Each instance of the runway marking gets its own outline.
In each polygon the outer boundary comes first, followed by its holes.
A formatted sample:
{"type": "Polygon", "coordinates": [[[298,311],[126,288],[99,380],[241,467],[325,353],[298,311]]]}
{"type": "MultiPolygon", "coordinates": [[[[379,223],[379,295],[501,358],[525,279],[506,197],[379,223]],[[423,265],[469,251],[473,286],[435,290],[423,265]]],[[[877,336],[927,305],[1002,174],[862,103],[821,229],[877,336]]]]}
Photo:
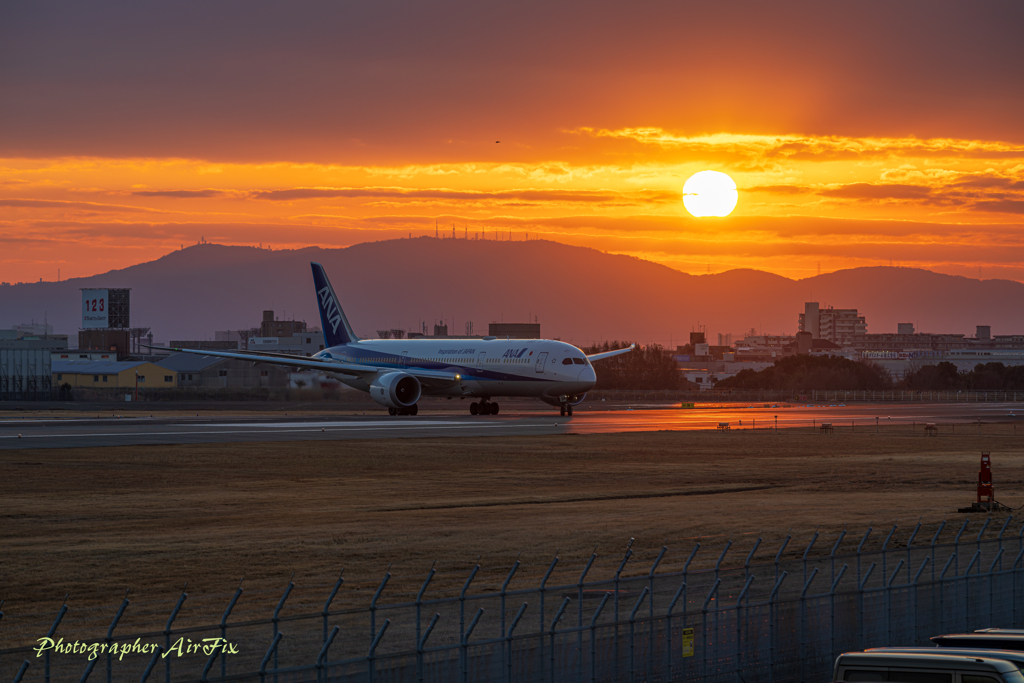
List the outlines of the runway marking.
{"type": "MultiPolygon", "coordinates": [[[[221,430],[217,431],[185,431],[163,432],[136,432],[65,434],[56,434],[0,435],[0,439],[52,439],[100,437],[162,436],[208,435],[213,436],[224,434],[252,434],[249,430],[221,430]]],[[[428,429],[436,429],[441,427],[472,428],[486,427],[493,428],[501,427],[512,428],[536,428],[549,426],[545,424],[476,423],[472,424],[451,423],[451,424],[424,427],[428,429]]],[[[331,428],[354,431],[378,429],[374,426],[358,426],[331,428]]],[[[320,433],[312,429],[276,429],[273,433],[307,432],[320,433]]],[[[415,429],[421,426],[417,424],[409,423],[407,424],[393,424],[389,426],[408,429],[415,429]]]]}
{"type": "Polygon", "coordinates": [[[740,487],[709,491],[690,491],[629,495],[621,495],[580,498],[570,498],[541,501],[511,501],[456,505],[429,505],[413,507],[393,508],[379,508],[373,511],[380,512],[396,512],[451,509],[508,506],[539,505],[642,499],[693,496],[713,495],[766,490],[780,487],[772,485],[764,486],[740,487]]]}

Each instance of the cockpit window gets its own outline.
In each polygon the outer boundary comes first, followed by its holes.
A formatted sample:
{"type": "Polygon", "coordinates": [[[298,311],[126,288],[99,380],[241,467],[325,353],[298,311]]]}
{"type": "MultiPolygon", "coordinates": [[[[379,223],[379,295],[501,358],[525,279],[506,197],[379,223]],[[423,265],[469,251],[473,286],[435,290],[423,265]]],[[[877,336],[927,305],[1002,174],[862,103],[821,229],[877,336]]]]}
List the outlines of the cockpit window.
{"type": "Polygon", "coordinates": [[[563,365],[572,365],[573,363],[572,359],[570,358],[564,358],[562,362],[563,365]]]}
{"type": "Polygon", "coordinates": [[[572,361],[575,364],[581,365],[585,365],[586,363],[585,359],[579,358],[573,358],[572,361]]]}

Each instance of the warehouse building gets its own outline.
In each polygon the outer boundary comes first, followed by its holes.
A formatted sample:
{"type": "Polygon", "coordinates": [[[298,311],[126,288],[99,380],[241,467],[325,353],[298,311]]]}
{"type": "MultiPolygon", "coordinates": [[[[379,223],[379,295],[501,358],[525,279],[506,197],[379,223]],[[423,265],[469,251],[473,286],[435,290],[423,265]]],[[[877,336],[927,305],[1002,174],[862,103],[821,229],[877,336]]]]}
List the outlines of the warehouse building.
{"type": "Polygon", "coordinates": [[[52,372],[54,386],[69,384],[72,388],[79,387],[101,389],[133,389],[137,386],[144,389],[173,388],[177,386],[177,378],[176,374],[156,364],[144,361],[57,361],[53,363],[52,372]]]}
{"type": "Polygon", "coordinates": [[[289,368],[265,364],[255,364],[251,361],[223,358],[187,353],[176,353],[156,364],[165,371],[175,373],[178,387],[235,388],[285,387],[289,385],[289,376],[291,372],[289,368]]]}
{"type": "Polygon", "coordinates": [[[27,335],[24,329],[15,328],[10,330],[0,330],[0,400],[50,400],[52,388],[52,353],[59,351],[66,351],[68,346],[67,335],[27,335]]]}

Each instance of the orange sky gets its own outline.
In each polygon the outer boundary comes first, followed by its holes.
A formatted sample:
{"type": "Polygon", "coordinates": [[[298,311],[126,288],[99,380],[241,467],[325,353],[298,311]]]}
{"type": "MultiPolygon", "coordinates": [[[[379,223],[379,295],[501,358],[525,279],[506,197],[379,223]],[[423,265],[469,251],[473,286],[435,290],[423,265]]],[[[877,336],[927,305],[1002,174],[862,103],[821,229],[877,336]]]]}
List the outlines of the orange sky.
{"type": "Polygon", "coordinates": [[[364,6],[227,2],[211,8],[181,3],[107,4],[99,12],[63,4],[0,7],[0,280],[12,282],[88,275],[145,261],[198,239],[233,244],[341,246],[413,233],[433,234],[436,221],[447,234],[546,238],[641,256],[691,273],[750,267],[796,277],[861,265],[900,264],[977,277],[1024,280],[1024,53],[1015,32],[1024,18],[1019,4],[911,3],[827,7],[818,3],[700,5],[680,2],[625,6],[609,3],[494,5],[455,3],[364,6]],[[691,219],[681,205],[681,188],[688,175],[707,168],[727,172],[740,187],[738,209],[726,219],[691,219]]]}

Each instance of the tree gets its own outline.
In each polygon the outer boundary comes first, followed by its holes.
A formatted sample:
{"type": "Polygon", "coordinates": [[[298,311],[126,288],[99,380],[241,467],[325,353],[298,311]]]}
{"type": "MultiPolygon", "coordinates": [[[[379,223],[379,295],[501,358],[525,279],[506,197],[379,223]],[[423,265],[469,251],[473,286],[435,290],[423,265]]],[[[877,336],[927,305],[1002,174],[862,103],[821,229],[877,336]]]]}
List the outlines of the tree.
{"type": "Polygon", "coordinates": [[[789,390],[799,391],[808,390],[883,390],[892,388],[892,381],[887,371],[872,363],[854,361],[838,356],[812,356],[805,353],[780,359],[772,366],[759,372],[749,369],[740,371],[737,375],[718,381],[715,388],[789,390]]]}
{"type": "MultiPolygon", "coordinates": [[[[646,346],[637,345],[631,352],[595,362],[594,366],[597,377],[596,389],[618,390],[677,389],[680,385],[680,379],[675,360],[661,345],[653,344],[646,346]]],[[[583,348],[586,354],[595,354],[628,347],[631,343],[614,341],[583,348]]]]}

